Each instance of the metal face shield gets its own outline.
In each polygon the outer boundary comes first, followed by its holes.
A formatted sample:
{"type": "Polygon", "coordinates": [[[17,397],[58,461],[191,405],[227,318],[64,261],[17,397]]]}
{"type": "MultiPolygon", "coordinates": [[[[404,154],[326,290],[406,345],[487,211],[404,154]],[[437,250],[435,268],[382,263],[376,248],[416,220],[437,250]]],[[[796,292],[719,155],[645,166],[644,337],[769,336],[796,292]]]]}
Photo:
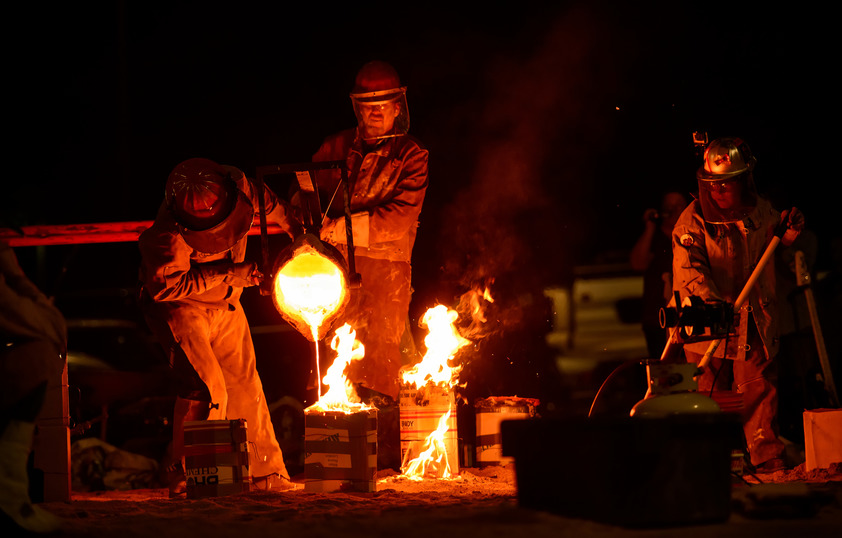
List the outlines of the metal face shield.
{"type": "Polygon", "coordinates": [[[364,139],[369,140],[375,140],[406,135],[409,129],[409,114],[405,94],[406,88],[402,87],[391,90],[354,94],[350,94],[356,118],[364,139]]]}
{"type": "Polygon", "coordinates": [[[751,171],[730,178],[709,180],[698,177],[699,195],[703,216],[706,222],[716,224],[732,223],[744,219],[753,211],[757,203],[757,195],[751,171]]]}

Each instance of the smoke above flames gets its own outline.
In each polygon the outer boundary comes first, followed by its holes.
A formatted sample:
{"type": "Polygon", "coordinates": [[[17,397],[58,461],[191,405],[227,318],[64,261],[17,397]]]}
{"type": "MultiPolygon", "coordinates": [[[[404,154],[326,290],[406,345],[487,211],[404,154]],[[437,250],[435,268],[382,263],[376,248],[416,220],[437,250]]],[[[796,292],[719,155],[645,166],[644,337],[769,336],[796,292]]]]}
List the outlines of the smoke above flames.
{"type": "MultiPolygon", "coordinates": [[[[521,325],[524,295],[541,293],[544,288],[567,275],[589,219],[594,218],[583,201],[589,196],[592,155],[583,148],[600,146],[603,126],[591,113],[602,104],[605,76],[594,76],[597,66],[606,64],[600,44],[601,32],[595,32],[593,15],[587,11],[572,10],[547,23],[535,24],[510,37],[497,54],[490,54],[477,67],[481,72],[477,89],[460,110],[463,120],[449,118],[444,124],[454,127],[452,143],[466,145],[466,162],[435,166],[435,149],[431,149],[431,189],[436,189],[436,182],[443,182],[454,190],[438,216],[428,212],[441,223],[435,240],[442,264],[437,268],[457,292],[471,295],[458,298],[460,317],[466,313],[474,296],[488,287],[499,303],[485,306],[496,313],[487,320],[485,331],[505,330],[521,325]],[[470,139],[459,142],[456,137],[470,132],[470,139]],[[470,125],[459,123],[468,117],[470,125]]],[[[422,213],[422,232],[426,222],[422,213]]],[[[480,327],[471,320],[473,330],[480,327]]]]}

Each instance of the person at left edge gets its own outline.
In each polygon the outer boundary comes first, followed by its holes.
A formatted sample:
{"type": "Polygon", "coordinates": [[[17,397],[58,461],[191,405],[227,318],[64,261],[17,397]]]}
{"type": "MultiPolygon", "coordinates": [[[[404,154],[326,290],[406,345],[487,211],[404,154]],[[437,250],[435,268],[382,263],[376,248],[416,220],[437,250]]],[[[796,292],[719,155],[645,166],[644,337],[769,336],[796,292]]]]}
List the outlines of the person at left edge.
{"type": "MultiPolygon", "coordinates": [[[[173,463],[168,473],[170,496],[177,497],[185,493],[183,430],[185,420],[215,420],[246,419],[251,471],[255,489],[286,489],[291,486],[280,448],[275,436],[262,385],[256,367],[256,359],[248,323],[239,300],[244,287],[260,284],[262,277],[255,264],[245,261],[247,234],[258,211],[259,198],[255,185],[238,169],[201,158],[193,158],[180,163],[172,170],[166,183],[165,198],[151,227],[140,235],[139,244],[142,259],[139,273],[141,284],[141,307],[150,328],[169,356],[177,387],[173,426],[173,463]]],[[[301,233],[303,228],[292,215],[287,204],[266,187],[264,194],[267,223],[279,225],[291,238],[301,233]]]]}

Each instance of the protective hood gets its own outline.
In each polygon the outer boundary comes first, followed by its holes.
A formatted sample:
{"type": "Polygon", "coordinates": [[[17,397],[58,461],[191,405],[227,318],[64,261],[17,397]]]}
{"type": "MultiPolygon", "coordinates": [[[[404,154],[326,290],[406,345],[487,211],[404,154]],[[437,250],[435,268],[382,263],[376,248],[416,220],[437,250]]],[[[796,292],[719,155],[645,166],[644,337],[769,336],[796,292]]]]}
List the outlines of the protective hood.
{"type": "Polygon", "coordinates": [[[217,254],[229,250],[247,234],[251,227],[254,219],[254,206],[243,192],[237,189],[237,200],[229,215],[218,224],[210,228],[198,231],[189,229],[180,224],[177,224],[179,232],[187,244],[198,251],[207,254],[217,254]]]}

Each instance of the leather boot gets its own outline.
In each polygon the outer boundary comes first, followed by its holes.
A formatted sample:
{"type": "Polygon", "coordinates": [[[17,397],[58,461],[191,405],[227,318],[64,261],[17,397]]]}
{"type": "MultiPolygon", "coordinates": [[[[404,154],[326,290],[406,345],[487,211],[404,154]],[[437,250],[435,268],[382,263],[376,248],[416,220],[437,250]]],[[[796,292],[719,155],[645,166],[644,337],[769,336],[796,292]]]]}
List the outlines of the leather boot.
{"type": "Polygon", "coordinates": [[[173,420],[172,462],[167,469],[167,479],[170,498],[186,496],[186,485],[184,451],[184,422],[189,421],[206,420],[209,414],[210,403],[202,401],[185,399],[177,397],[175,402],[173,420]]]}
{"type": "Polygon", "coordinates": [[[0,436],[0,509],[1,515],[0,528],[5,528],[9,519],[17,529],[16,535],[22,530],[31,533],[51,533],[60,530],[60,519],[42,508],[32,503],[29,493],[29,482],[27,468],[27,463],[32,444],[35,427],[34,423],[11,420],[0,436]]]}

